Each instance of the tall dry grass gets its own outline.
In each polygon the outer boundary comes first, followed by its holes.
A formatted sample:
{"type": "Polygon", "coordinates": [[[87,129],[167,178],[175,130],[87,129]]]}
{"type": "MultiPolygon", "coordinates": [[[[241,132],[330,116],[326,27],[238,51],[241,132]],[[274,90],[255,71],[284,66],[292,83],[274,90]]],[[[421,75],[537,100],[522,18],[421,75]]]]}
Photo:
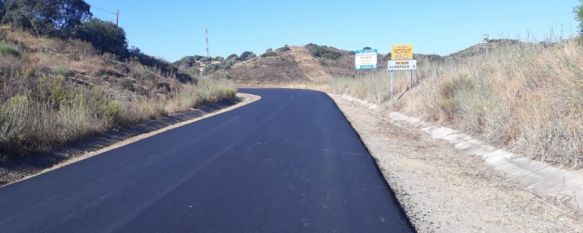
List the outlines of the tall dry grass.
{"type": "MultiPolygon", "coordinates": [[[[522,43],[500,46],[486,52],[475,55],[449,58],[439,61],[427,61],[420,64],[420,69],[414,74],[421,79],[420,84],[404,95],[401,100],[383,98],[389,91],[387,75],[371,75],[360,78],[341,78],[329,84],[328,88],[335,92],[346,93],[384,104],[395,110],[426,119],[450,125],[467,132],[482,136],[493,143],[505,146],[518,153],[541,160],[578,168],[583,168],[583,48],[576,40],[551,44],[540,44],[522,43]]],[[[401,76],[396,84],[399,91],[404,90],[408,79],[401,76]]]]}
{"type": "Polygon", "coordinates": [[[203,104],[234,98],[236,89],[233,83],[223,80],[200,80],[190,83],[182,83],[171,74],[164,74],[155,68],[147,67],[135,62],[123,62],[115,60],[111,55],[99,55],[89,44],[78,41],[64,41],[33,36],[26,33],[18,32],[0,31],[0,158],[50,150],[61,145],[68,143],[118,127],[133,124],[157,117],[188,110],[203,104]]]}

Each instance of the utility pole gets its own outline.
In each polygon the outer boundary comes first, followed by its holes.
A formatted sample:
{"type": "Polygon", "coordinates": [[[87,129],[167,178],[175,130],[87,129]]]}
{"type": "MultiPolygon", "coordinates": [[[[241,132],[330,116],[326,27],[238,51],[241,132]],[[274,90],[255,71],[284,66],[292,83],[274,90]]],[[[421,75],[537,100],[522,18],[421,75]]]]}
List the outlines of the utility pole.
{"type": "Polygon", "coordinates": [[[119,19],[120,13],[119,9],[117,9],[116,14],[116,26],[119,27],[119,19]]]}
{"type": "Polygon", "coordinates": [[[206,49],[206,53],[208,58],[210,58],[209,49],[208,31],[208,28],[205,28],[205,35],[206,49]]]}

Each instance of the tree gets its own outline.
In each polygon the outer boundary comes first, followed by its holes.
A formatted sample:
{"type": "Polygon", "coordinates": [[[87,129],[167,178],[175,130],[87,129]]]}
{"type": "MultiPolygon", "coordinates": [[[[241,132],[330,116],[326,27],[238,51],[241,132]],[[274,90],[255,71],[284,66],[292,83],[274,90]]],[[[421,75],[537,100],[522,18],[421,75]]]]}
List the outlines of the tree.
{"type": "Polygon", "coordinates": [[[239,58],[237,54],[232,54],[228,56],[227,59],[228,60],[238,60],[239,58]]]}
{"type": "Polygon", "coordinates": [[[280,53],[285,52],[291,50],[287,44],[282,47],[277,49],[276,48],[276,52],[280,53]]]}
{"type": "Polygon", "coordinates": [[[252,52],[248,51],[244,51],[246,52],[243,52],[239,58],[239,59],[243,61],[251,59],[256,57],[256,55],[252,52]]]}
{"type": "Polygon", "coordinates": [[[310,44],[306,45],[312,56],[318,58],[323,58],[332,60],[336,60],[340,58],[342,54],[339,50],[335,48],[322,45],[318,45],[310,43],[310,44]]]}
{"type": "Polygon", "coordinates": [[[371,47],[367,47],[369,46],[365,47],[364,46],[363,50],[371,50],[371,47]]]}
{"type": "Polygon", "coordinates": [[[583,35],[583,0],[580,0],[581,5],[575,7],[574,12],[576,14],[576,18],[579,22],[580,35],[583,35]]]}
{"type": "Polygon", "coordinates": [[[31,30],[37,34],[56,36],[69,37],[74,29],[91,18],[90,5],[82,0],[6,0],[4,4],[4,13],[2,19],[2,23],[10,23],[15,27],[27,30],[31,30]]]}
{"type": "Polygon", "coordinates": [[[0,0],[0,20],[2,19],[5,13],[5,0],[0,0]]]}
{"type": "Polygon", "coordinates": [[[273,51],[274,50],[270,48],[268,49],[267,49],[265,53],[261,55],[262,58],[269,57],[279,56],[278,55],[277,53],[273,51]]]}
{"type": "Polygon", "coordinates": [[[91,43],[95,47],[102,52],[106,52],[118,55],[121,58],[125,58],[129,56],[127,41],[125,31],[121,28],[110,22],[108,22],[94,18],[78,27],[74,34],[74,37],[91,43]]]}

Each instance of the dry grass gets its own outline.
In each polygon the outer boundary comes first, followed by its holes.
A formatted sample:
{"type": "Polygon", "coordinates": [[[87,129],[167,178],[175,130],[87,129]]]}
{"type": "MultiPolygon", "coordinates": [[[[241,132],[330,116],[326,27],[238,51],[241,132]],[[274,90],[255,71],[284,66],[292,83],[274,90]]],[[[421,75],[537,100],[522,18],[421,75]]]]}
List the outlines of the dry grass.
{"type": "MultiPolygon", "coordinates": [[[[398,101],[386,97],[389,92],[388,74],[367,75],[361,78],[341,78],[327,85],[333,92],[344,93],[384,104],[396,110],[430,120],[451,125],[467,132],[482,135],[493,143],[506,146],[517,152],[533,158],[577,168],[583,167],[583,47],[574,41],[552,44],[531,44],[523,43],[501,46],[487,52],[470,56],[451,58],[440,61],[424,61],[416,73],[416,77],[422,80],[418,86],[407,93],[398,101]]],[[[400,75],[396,88],[398,93],[404,90],[408,79],[400,75]]]]}
{"type": "Polygon", "coordinates": [[[232,82],[217,80],[201,80],[191,83],[184,83],[177,80],[174,74],[164,74],[155,68],[144,66],[137,62],[119,62],[110,55],[99,55],[89,44],[79,41],[63,41],[33,36],[28,33],[5,31],[0,31],[0,157],[46,151],[91,135],[102,133],[112,128],[135,123],[156,117],[189,110],[199,105],[234,97],[236,90],[232,82]]]}

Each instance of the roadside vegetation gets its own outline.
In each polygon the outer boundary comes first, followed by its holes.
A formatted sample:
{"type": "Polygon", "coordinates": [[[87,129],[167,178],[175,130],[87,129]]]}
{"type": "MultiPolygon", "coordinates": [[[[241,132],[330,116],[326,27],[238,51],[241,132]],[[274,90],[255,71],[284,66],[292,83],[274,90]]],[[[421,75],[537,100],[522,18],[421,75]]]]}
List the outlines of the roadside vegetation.
{"type": "Polygon", "coordinates": [[[415,72],[416,79],[421,79],[418,85],[405,94],[410,79],[401,73],[397,78],[396,87],[396,96],[389,97],[388,73],[366,75],[359,78],[341,78],[325,85],[334,92],[344,93],[386,105],[393,110],[399,111],[429,120],[454,126],[458,129],[480,135],[497,144],[506,146],[517,152],[533,158],[577,168],[583,167],[583,61],[583,48],[577,40],[571,40],[552,43],[505,43],[479,53],[447,57],[443,59],[420,61],[420,69],[415,72]],[[403,94],[400,100],[395,99],[403,94]]]}
{"type": "Polygon", "coordinates": [[[128,49],[124,30],[111,23],[91,18],[88,5],[80,0],[54,1],[13,1],[0,1],[3,24],[0,29],[0,160],[33,153],[49,151],[63,145],[116,128],[138,123],[157,117],[184,111],[203,104],[234,98],[237,90],[231,81],[205,79],[182,71],[167,62],[144,54],[137,48],[128,49]],[[70,8],[62,11],[52,11],[61,7],[70,8]]]}

